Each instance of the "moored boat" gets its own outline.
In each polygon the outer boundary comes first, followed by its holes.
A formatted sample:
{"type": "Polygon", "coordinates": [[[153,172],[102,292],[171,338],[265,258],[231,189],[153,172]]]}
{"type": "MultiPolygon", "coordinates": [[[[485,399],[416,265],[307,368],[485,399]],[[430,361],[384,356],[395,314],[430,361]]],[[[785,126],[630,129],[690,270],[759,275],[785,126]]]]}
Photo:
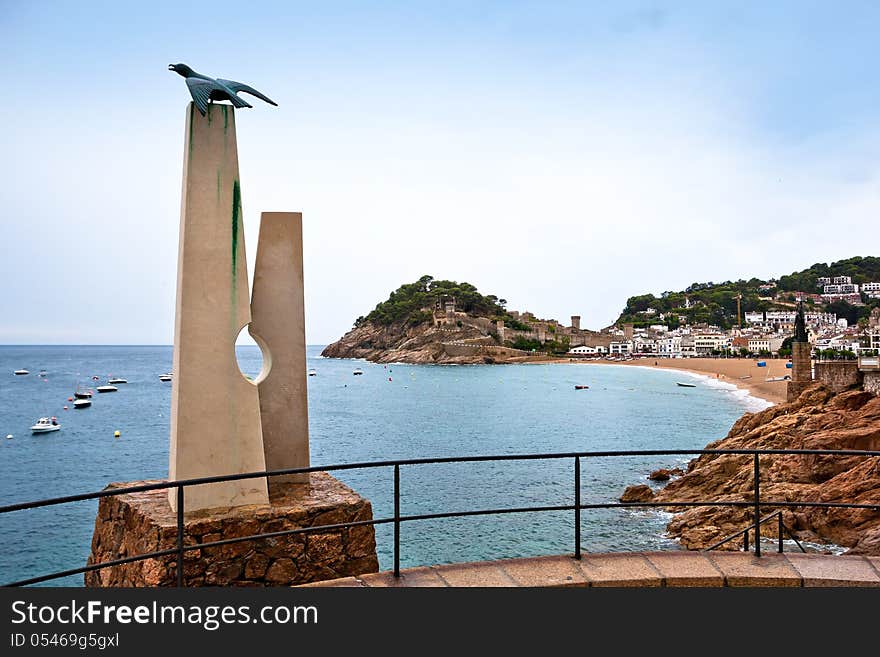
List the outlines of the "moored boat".
{"type": "Polygon", "coordinates": [[[61,425],[57,422],[57,418],[53,416],[54,417],[47,417],[39,418],[35,425],[31,426],[30,429],[33,434],[37,434],[58,431],[61,429],[61,425]]]}
{"type": "Polygon", "coordinates": [[[126,384],[128,383],[126,379],[114,377],[115,378],[112,378],[108,379],[108,383],[111,384],[126,384]]]}
{"type": "Polygon", "coordinates": [[[353,372],[353,375],[357,376],[358,375],[362,375],[363,373],[363,372],[360,368],[356,368],[353,372]]]}
{"type": "Polygon", "coordinates": [[[73,403],[74,409],[78,409],[87,408],[91,406],[92,402],[90,399],[76,399],[73,403]]]}
{"type": "Polygon", "coordinates": [[[23,375],[28,375],[29,371],[26,369],[19,369],[14,371],[14,375],[20,376],[23,375]]]}
{"type": "Polygon", "coordinates": [[[114,386],[110,385],[103,385],[101,386],[97,386],[95,390],[99,393],[115,392],[119,389],[114,386]]]}
{"type": "Polygon", "coordinates": [[[160,381],[167,382],[167,381],[171,381],[173,377],[172,373],[166,373],[159,376],[160,381]]]}
{"type": "Polygon", "coordinates": [[[681,387],[690,387],[692,388],[697,386],[694,384],[680,382],[676,382],[677,385],[681,387]]]}

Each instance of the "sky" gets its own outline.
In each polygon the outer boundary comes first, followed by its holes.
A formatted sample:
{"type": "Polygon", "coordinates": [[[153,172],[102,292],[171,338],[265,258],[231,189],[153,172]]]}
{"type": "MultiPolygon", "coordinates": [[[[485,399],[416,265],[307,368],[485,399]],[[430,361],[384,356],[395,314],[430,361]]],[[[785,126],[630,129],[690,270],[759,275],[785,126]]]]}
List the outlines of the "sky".
{"type": "Polygon", "coordinates": [[[878,83],[880,4],[868,2],[329,2],[68,2],[0,0],[0,58],[4,80],[0,259],[0,344],[171,344],[173,334],[186,86],[166,65],[183,61],[204,74],[247,82],[279,102],[238,111],[237,125],[248,264],[252,271],[261,211],[303,211],[306,337],[311,345],[334,341],[395,288],[422,276],[467,281],[516,309],[564,321],[578,313],[586,329],[613,323],[630,295],[681,289],[694,282],[779,276],[820,262],[876,254],[880,201],[880,87],[878,83]]]}

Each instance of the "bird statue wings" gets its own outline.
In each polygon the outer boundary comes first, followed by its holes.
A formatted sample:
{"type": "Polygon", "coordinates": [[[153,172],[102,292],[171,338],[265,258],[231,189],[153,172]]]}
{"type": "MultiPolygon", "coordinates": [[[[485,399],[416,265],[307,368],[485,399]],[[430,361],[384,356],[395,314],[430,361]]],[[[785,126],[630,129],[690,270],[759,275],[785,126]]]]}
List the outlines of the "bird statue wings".
{"type": "Polygon", "coordinates": [[[239,92],[248,93],[272,105],[277,106],[275,102],[249,85],[231,80],[216,79],[197,73],[186,64],[169,64],[169,70],[173,71],[184,77],[194,103],[202,116],[206,115],[208,104],[213,101],[222,100],[229,100],[235,108],[252,107],[248,102],[238,96],[239,92]]]}

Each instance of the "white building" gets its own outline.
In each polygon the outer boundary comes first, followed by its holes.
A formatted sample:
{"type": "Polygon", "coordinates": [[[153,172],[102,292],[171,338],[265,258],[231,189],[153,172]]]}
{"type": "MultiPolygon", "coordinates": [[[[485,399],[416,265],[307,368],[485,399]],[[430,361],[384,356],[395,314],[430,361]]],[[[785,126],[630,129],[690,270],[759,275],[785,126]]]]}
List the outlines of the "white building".
{"type": "Polygon", "coordinates": [[[716,335],[698,335],[694,336],[694,348],[696,355],[700,356],[711,355],[717,351],[723,351],[729,348],[731,344],[731,338],[724,335],[718,334],[716,335]]]}
{"type": "Polygon", "coordinates": [[[852,282],[851,277],[847,276],[838,276],[833,278],[831,282],[834,284],[842,285],[851,284],[852,282]]]}
{"type": "Polygon", "coordinates": [[[614,355],[629,355],[632,351],[633,343],[630,341],[612,341],[609,346],[609,354],[614,355]]]}
{"type": "Polygon", "coordinates": [[[666,337],[662,338],[657,341],[658,347],[658,354],[665,357],[676,358],[681,357],[682,353],[682,340],[681,336],[676,335],[674,336],[666,337]]]}
{"type": "Polygon", "coordinates": [[[783,344],[784,338],[782,337],[756,337],[748,339],[748,350],[753,353],[759,353],[763,351],[776,354],[783,344]]]}
{"type": "Polygon", "coordinates": [[[569,350],[568,354],[575,355],[593,355],[605,353],[606,349],[602,346],[591,347],[591,346],[582,345],[573,348],[569,350]]]}
{"type": "Polygon", "coordinates": [[[857,294],[859,291],[859,284],[844,283],[842,284],[837,284],[825,285],[823,289],[823,295],[830,295],[857,294]]]}
{"type": "Polygon", "coordinates": [[[832,283],[832,279],[829,277],[818,277],[817,280],[817,286],[821,286],[825,285],[830,284],[832,283]]]}
{"type": "Polygon", "coordinates": [[[869,282],[861,285],[862,291],[867,293],[870,292],[880,292],[880,282],[869,282]]]}

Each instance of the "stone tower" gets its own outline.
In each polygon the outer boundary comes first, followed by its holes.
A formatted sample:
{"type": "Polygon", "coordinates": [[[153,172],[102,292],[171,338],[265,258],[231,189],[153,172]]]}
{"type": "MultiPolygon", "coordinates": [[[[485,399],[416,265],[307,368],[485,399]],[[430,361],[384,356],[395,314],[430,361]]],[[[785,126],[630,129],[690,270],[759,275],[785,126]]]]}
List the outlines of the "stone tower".
{"type": "Polygon", "coordinates": [[[571,327],[576,330],[580,330],[580,325],[581,317],[577,315],[572,315],[571,318],[571,327]]]}

